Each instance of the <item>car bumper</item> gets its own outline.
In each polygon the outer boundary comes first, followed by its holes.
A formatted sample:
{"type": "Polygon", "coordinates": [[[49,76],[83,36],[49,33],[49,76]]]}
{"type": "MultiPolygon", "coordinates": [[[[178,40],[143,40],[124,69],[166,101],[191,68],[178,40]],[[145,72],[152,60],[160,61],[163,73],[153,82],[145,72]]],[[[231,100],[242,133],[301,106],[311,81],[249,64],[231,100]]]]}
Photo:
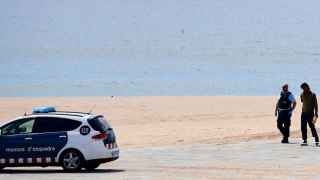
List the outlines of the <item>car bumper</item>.
{"type": "Polygon", "coordinates": [[[109,162],[117,160],[119,157],[119,156],[115,157],[107,158],[100,159],[88,160],[85,162],[90,163],[99,163],[100,164],[109,162]]]}

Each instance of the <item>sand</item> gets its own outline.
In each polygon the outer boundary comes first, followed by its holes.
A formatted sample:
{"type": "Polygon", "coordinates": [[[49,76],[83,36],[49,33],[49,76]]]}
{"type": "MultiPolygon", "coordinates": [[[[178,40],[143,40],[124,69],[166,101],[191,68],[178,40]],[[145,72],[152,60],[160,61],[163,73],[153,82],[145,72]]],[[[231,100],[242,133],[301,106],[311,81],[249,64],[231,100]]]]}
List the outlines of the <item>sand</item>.
{"type": "MultiPolygon", "coordinates": [[[[54,106],[61,110],[82,111],[88,112],[91,110],[95,113],[105,115],[117,133],[118,141],[119,145],[124,148],[165,146],[178,145],[201,144],[216,144],[245,141],[252,139],[261,139],[280,138],[279,132],[276,128],[276,120],[274,116],[274,106],[276,101],[276,97],[240,97],[224,96],[220,97],[212,96],[191,96],[185,97],[163,96],[151,97],[146,97],[4,97],[0,98],[0,122],[3,123],[18,116],[31,112],[32,107],[47,105],[54,106]]],[[[299,118],[301,106],[299,102],[293,117],[292,130],[294,136],[300,136],[299,130],[300,120],[299,118]]]]}
{"type": "Polygon", "coordinates": [[[94,113],[106,115],[116,132],[121,152],[119,160],[101,165],[97,171],[81,173],[61,174],[61,167],[52,167],[43,169],[39,167],[25,168],[7,168],[0,172],[0,179],[9,177],[13,180],[24,179],[29,180],[40,180],[45,178],[49,180],[76,180],[94,179],[98,180],[109,179],[153,179],[157,180],[168,179],[268,179],[319,179],[319,156],[316,155],[320,149],[313,144],[307,147],[300,147],[299,117],[301,106],[300,102],[293,117],[291,144],[280,144],[281,137],[276,127],[276,121],[274,115],[274,108],[276,97],[44,97],[38,98],[24,97],[10,98],[0,98],[0,115],[1,123],[30,111],[35,106],[52,105],[61,110],[82,111],[88,112],[92,109],[94,113]]]}
{"type": "Polygon", "coordinates": [[[166,179],[170,180],[219,179],[237,179],[246,180],[251,179],[268,180],[272,179],[276,180],[291,179],[319,179],[320,157],[317,155],[320,150],[320,148],[313,145],[307,147],[303,147],[298,144],[299,139],[292,139],[293,143],[284,145],[274,140],[254,140],[246,142],[216,145],[209,144],[187,145],[172,146],[168,147],[126,148],[121,151],[121,158],[117,161],[100,166],[99,169],[93,172],[71,173],[62,173],[61,168],[56,167],[44,168],[35,167],[29,168],[7,168],[0,172],[0,179],[10,178],[12,180],[18,180],[22,179],[27,180],[82,180],[93,179],[97,180],[114,179],[145,180],[143,179],[162,180],[166,179]]]}

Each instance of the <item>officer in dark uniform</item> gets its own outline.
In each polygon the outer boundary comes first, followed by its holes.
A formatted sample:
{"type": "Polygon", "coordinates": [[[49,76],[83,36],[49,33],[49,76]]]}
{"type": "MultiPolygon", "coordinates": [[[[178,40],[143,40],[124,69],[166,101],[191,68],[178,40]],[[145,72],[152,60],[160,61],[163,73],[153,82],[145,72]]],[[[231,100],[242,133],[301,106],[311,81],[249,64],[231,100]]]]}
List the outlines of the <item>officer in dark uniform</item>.
{"type": "Polygon", "coordinates": [[[282,86],[282,90],[280,96],[280,97],[276,105],[275,114],[278,118],[277,119],[277,128],[279,129],[283,136],[281,143],[289,143],[290,129],[291,123],[291,119],[292,113],[296,106],[296,101],[293,95],[288,89],[288,84],[286,84],[282,86]]]}

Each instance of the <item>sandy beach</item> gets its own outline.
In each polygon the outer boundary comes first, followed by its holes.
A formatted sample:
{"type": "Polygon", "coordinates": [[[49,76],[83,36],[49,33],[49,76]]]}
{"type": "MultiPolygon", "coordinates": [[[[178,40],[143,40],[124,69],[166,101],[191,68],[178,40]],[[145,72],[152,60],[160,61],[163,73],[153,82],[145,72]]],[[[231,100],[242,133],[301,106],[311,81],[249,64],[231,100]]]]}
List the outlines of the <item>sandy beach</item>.
{"type": "Polygon", "coordinates": [[[27,168],[7,168],[0,173],[0,179],[9,177],[14,180],[23,178],[27,180],[40,180],[44,178],[51,180],[84,180],[89,178],[102,179],[183,179],[286,179],[318,179],[319,157],[313,155],[318,153],[319,148],[312,144],[307,147],[300,147],[299,117],[301,106],[300,102],[292,119],[292,134],[291,143],[286,145],[279,143],[281,137],[276,127],[274,112],[274,104],[277,97],[217,97],[213,96],[207,97],[157,97],[43,97],[39,98],[33,97],[0,98],[0,115],[1,123],[30,111],[34,106],[49,105],[55,106],[61,110],[82,111],[89,112],[93,107],[93,113],[104,114],[108,119],[117,133],[118,142],[121,150],[120,159],[114,162],[101,165],[97,171],[67,174],[63,174],[60,167],[52,167],[43,169],[39,167],[27,168]]]}
{"type": "MultiPolygon", "coordinates": [[[[196,96],[180,97],[166,96],[150,97],[46,97],[40,98],[32,97],[0,98],[0,119],[2,123],[17,116],[21,116],[26,112],[31,112],[32,107],[47,105],[54,106],[61,110],[82,111],[89,112],[92,108],[94,113],[105,115],[117,132],[118,139],[120,146],[124,148],[139,147],[147,147],[177,145],[202,144],[214,144],[244,141],[254,139],[261,139],[280,138],[276,125],[274,114],[274,106],[276,101],[276,97],[256,97],[252,96],[248,97],[237,97],[227,96],[223,97],[209,96],[196,96]]],[[[299,102],[297,108],[292,119],[293,121],[292,127],[293,135],[301,135],[298,133],[300,121],[299,116],[301,107],[299,102]]]]}

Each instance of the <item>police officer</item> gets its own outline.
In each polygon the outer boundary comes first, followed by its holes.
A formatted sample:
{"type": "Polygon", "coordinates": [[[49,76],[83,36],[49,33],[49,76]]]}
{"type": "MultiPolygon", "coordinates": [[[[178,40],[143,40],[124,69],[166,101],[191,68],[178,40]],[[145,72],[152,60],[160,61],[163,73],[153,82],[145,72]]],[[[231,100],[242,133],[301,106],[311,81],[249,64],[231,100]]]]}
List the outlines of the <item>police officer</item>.
{"type": "Polygon", "coordinates": [[[306,83],[302,83],[300,87],[303,91],[300,97],[301,97],[302,106],[301,123],[301,128],[303,143],[300,145],[307,145],[307,126],[308,124],[311,130],[313,138],[314,137],[316,145],[318,146],[319,144],[319,139],[315,125],[315,121],[318,116],[318,106],[316,94],[312,92],[308,84],[306,83]]]}
{"type": "Polygon", "coordinates": [[[296,106],[296,101],[293,95],[288,89],[289,89],[288,84],[286,84],[282,86],[282,90],[280,96],[280,97],[276,105],[275,114],[275,116],[279,116],[277,118],[277,128],[279,129],[283,136],[281,143],[289,143],[290,129],[291,121],[291,117],[292,113],[296,106]]]}

